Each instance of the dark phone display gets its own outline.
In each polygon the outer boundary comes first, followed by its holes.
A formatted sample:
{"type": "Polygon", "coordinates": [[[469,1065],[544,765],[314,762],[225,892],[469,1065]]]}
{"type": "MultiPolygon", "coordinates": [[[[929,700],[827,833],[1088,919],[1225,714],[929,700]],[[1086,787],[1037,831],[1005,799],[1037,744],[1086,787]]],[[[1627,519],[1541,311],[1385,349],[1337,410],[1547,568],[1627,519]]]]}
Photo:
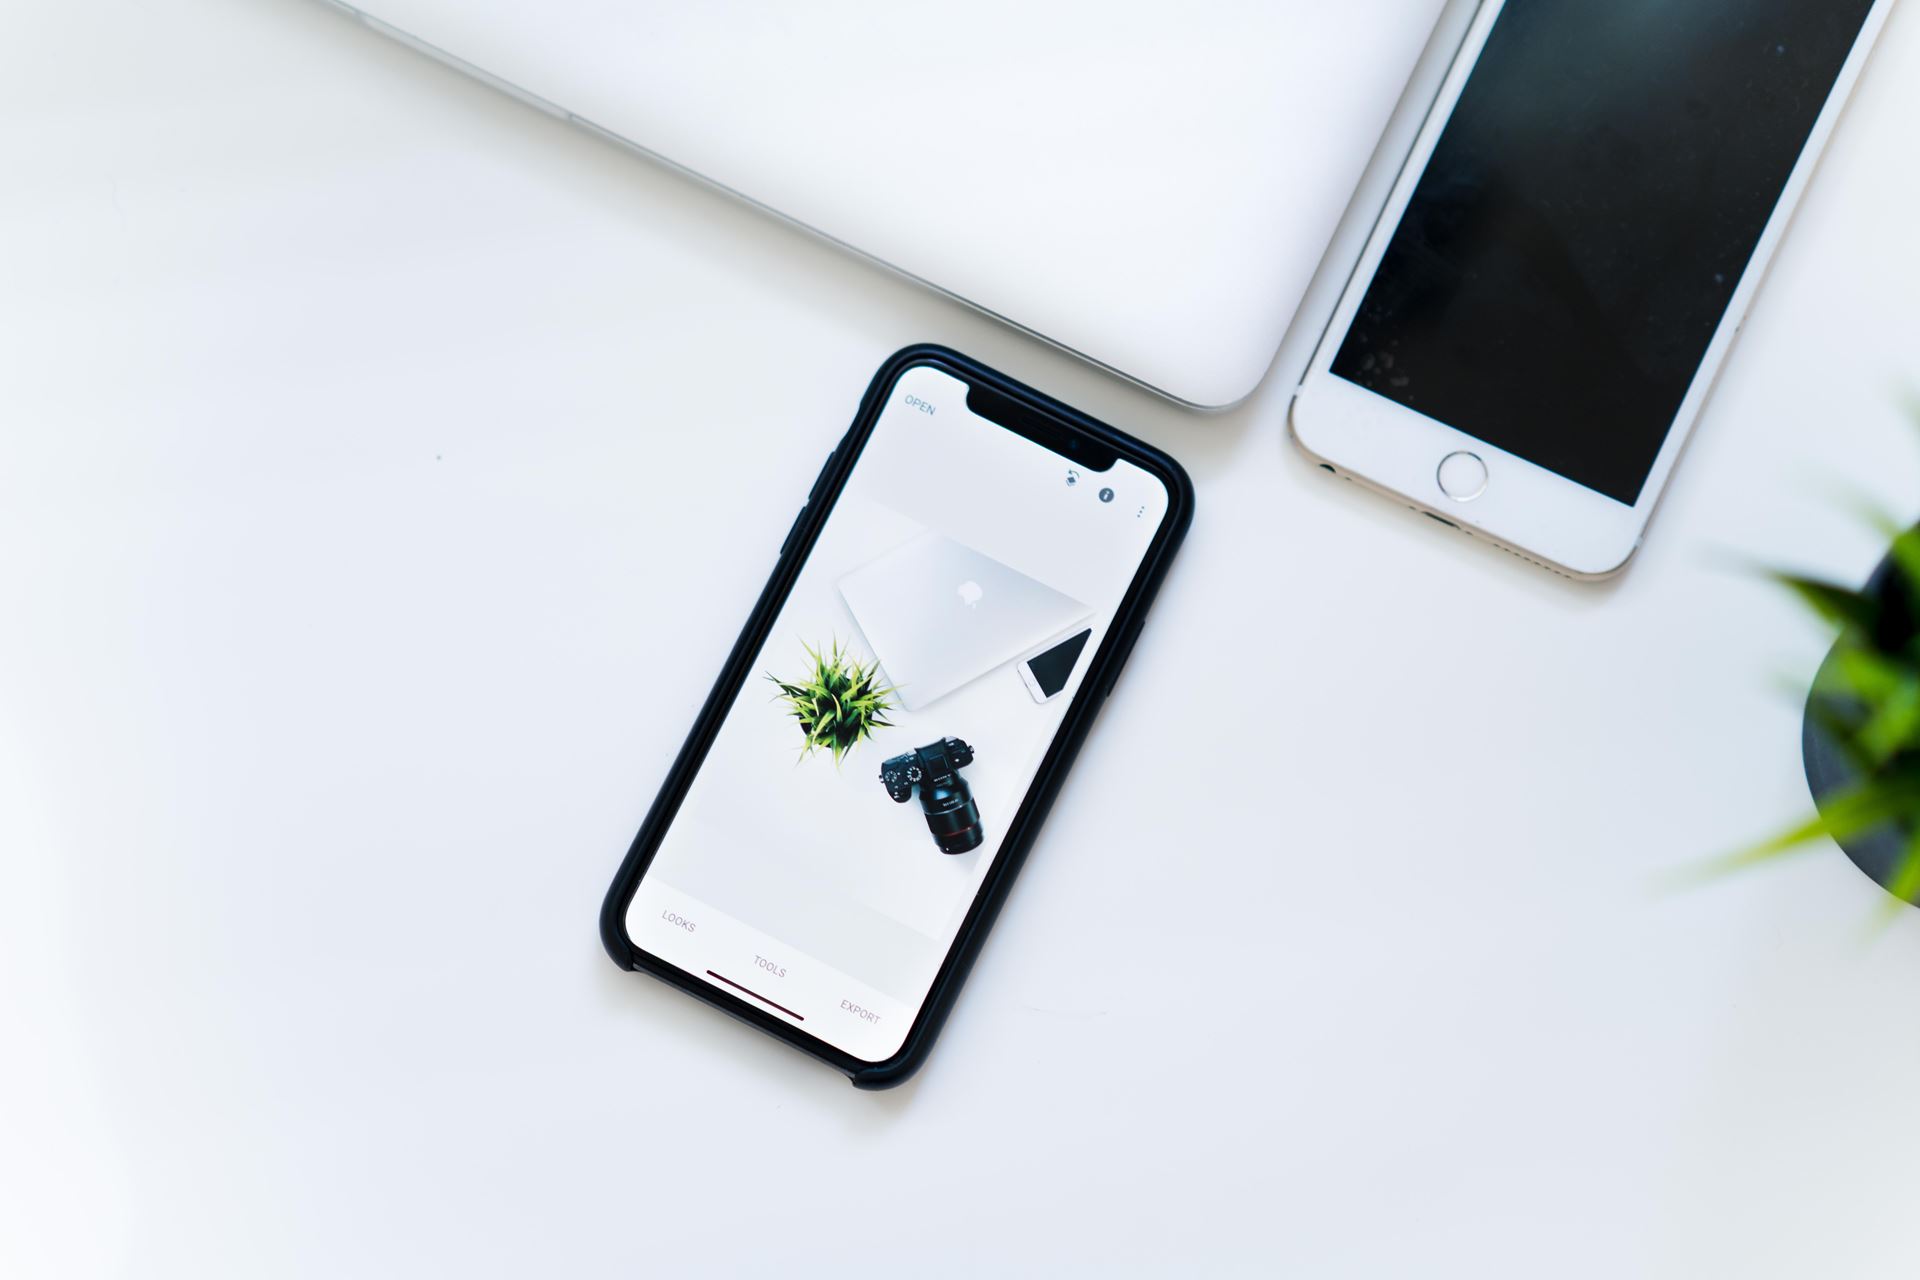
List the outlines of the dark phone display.
{"type": "Polygon", "coordinates": [[[1636,503],[1670,426],[1869,11],[1872,0],[1509,0],[1493,29],[1332,365],[1332,373],[1624,503],[1636,503]]]}
{"type": "Polygon", "coordinates": [[[1091,635],[1091,630],[1083,630],[1076,635],[1029,660],[1027,664],[1044,696],[1051,699],[1065,688],[1080,654],[1091,635]]]}

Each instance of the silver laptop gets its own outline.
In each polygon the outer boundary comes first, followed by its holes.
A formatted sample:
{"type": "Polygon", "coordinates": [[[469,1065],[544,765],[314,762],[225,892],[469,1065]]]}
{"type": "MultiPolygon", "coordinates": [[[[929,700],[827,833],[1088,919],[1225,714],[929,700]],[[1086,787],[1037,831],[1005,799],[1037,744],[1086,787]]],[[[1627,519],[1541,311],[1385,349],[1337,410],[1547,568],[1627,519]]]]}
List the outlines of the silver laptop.
{"type": "Polygon", "coordinates": [[[916,711],[1064,633],[1092,616],[1089,607],[979,552],[938,533],[927,532],[840,579],[838,589],[904,708],[916,711]]]}
{"type": "Polygon", "coordinates": [[[1250,394],[1267,370],[1447,0],[1249,0],[1170,5],[1133,0],[989,0],[967,5],[864,0],[799,5],[787,0],[352,0],[333,0],[381,29],[554,113],[670,164],[1162,394],[1197,407],[1224,407],[1250,394]]]}

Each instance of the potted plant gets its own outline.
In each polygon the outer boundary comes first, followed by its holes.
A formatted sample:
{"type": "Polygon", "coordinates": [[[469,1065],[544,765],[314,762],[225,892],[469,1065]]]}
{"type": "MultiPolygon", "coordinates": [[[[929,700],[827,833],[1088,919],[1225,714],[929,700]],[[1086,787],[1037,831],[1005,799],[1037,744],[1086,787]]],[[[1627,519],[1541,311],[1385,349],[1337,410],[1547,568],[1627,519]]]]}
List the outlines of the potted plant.
{"type": "Polygon", "coordinates": [[[863,663],[844,653],[837,639],[825,653],[809,645],[803,645],[812,666],[799,681],[785,681],[769,673],[766,678],[779,688],[776,700],[784,703],[803,734],[802,760],[821,750],[830,752],[836,764],[859,743],[871,737],[876,729],[891,726],[885,716],[894,706],[890,696],[897,690],[880,684],[878,662],[863,663]]]}
{"type": "Polygon", "coordinates": [[[1863,587],[1851,588],[1811,577],[1785,573],[1773,575],[1838,632],[1815,678],[1804,708],[1802,747],[1806,776],[1818,811],[1812,818],[1734,857],[1735,865],[1765,860],[1829,836],[1858,867],[1902,903],[1920,906],[1920,527],[1893,533],[1890,551],[1863,587]]]}

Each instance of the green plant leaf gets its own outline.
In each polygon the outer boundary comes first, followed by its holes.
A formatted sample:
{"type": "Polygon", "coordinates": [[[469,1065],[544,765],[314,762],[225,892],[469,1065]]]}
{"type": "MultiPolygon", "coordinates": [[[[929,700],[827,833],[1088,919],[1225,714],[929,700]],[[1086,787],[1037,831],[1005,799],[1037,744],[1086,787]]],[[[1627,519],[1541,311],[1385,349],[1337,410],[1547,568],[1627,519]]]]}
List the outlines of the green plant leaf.
{"type": "Polygon", "coordinates": [[[1880,617],[1880,603],[1867,593],[1804,576],[1784,573],[1775,573],[1770,576],[1796,594],[1826,621],[1841,628],[1856,628],[1868,634],[1872,633],[1880,617]]]}
{"type": "Polygon", "coordinates": [[[1920,682],[1908,674],[1874,700],[1873,709],[1856,733],[1857,742],[1873,768],[1883,767],[1899,752],[1910,746],[1920,725],[1920,682]]]}
{"type": "Polygon", "coordinates": [[[1825,666],[1817,687],[1821,693],[1842,695],[1870,703],[1893,696],[1902,685],[1914,682],[1917,673],[1911,665],[1856,645],[1843,644],[1836,650],[1834,662],[1825,666]]]}
{"type": "Polygon", "coordinates": [[[1920,831],[1916,831],[1907,841],[1900,864],[1886,888],[1896,897],[1906,904],[1920,905],[1920,831]]]}
{"type": "Polygon", "coordinates": [[[1906,588],[1911,592],[1916,584],[1920,584],[1920,525],[1899,530],[1891,539],[1891,553],[1895,567],[1906,588]]]}
{"type": "Polygon", "coordinates": [[[1818,814],[1767,839],[1716,860],[1687,874],[1684,878],[1692,879],[1767,862],[1825,836],[1840,841],[1890,822],[1920,816],[1920,786],[1905,778],[1892,781],[1871,778],[1854,787],[1829,795],[1818,814]]]}

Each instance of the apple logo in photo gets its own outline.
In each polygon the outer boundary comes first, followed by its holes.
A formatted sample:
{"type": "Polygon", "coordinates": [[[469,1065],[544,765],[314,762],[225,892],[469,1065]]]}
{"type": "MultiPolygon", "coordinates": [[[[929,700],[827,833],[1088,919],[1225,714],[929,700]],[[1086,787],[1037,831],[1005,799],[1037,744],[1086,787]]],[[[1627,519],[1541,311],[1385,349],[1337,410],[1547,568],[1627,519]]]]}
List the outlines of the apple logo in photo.
{"type": "Polygon", "coordinates": [[[984,596],[984,589],[975,581],[969,580],[961,583],[957,590],[958,595],[964,604],[970,609],[975,609],[984,596]]]}

